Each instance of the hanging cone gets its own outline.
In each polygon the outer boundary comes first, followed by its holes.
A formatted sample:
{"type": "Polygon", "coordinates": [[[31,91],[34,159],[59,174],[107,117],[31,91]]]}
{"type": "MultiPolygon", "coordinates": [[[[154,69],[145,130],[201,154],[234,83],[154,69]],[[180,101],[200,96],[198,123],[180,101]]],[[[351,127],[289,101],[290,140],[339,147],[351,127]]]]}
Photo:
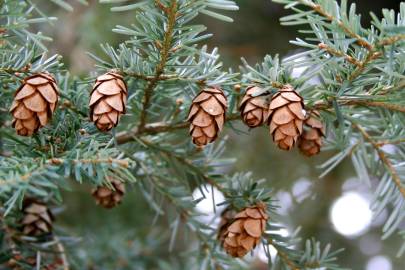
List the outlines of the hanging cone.
{"type": "Polygon", "coordinates": [[[16,92],[14,98],[10,111],[13,116],[12,125],[16,130],[17,134],[23,136],[30,136],[40,128],[46,125],[50,120],[58,102],[59,96],[58,88],[55,80],[49,73],[41,72],[28,77],[24,78],[22,84],[16,92]]]}
{"type": "Polygon", "coordinates": [[[98,77],[92,90],[89,104],[90,108],[90,120],[94,122],[97,128],[102,131],[108,131],[117,125],[122,114],[125,114],[127,98],[127,86],[122,76],[114,72],[109,72],[98,77]]]}
{"type": "Polygon", "coordinates": [[[111,189],[105,186],[100,186],[96,188],[92,191],[92,195],[95,199],[97,204],[105,208],[109,209],[114,207],[121,203],[122,199],[126,192],[124,183],[120,181],[115,179],[111,179],[110,182],[113,188],[114,189],[111,189]]]}
{"type": "Polygon", "coordinates": [[[193,143],[198,146],[204,146],[212,142],[217,138],[218,134],[222,129],[225,121],[225,117],[227,106],[227,100],[221,89],[215,87],[211,87],[203,90],[194,98],[191,106],[187,120],[190,122],[190,133],[193,143]]]}
{"type": "Polygon", "coordinates": [[[26,199],[23,204],[23,209],[22,211],[24,215],[21,221],[22,228],[22,232],[26,235],[31,236],[38,236],[51,233],[52,231],[52,223],[54,219],[53,215],[45,204],[41,202],[31,199],[26,199]]]}
{"type": "Polygon", "coordinates": [[[223,244],[227,230],[227,229],[232,222],[236,214],[237,214],[236,211],[230,208],[226,208],[221,214],[221,217],[220,222],[218,228],[218,233],[217,237],[219,241],[220,239],[221,244],[223,244]]]}
{"type": "Polygon", "coordinates": [[[315,155],[319,153],[322,146],[322,139],[325,135],[325,128],[323,124],[320,119],[320,115],[318,111],[312,111],[309,115],[304,122],[304,130],[302,135],[300,136],[298,144],[301,153],[309,157],[315,155]]]}
{"type": "Polygon", "coordinates": [[[244,122],[248,127],[254,128],[262,125],[265,121],[268,111],[269,106],[267,98],[259,94],[264,91],[257,86],[253,86],[248,88],[241,102],[240,107],[241,115],[244,122]]]}
{"type": "Polygon", "coordinates": [[[289,150],[293,148],[303,130],[303,122],[305,118],[305,113],[304,109],[303,98],[295,91],[291,85],[286,85],[276,93],[273,96],[270,103],[268,117],[268,123],[270,127],[270,132],[273,137],[273,141],[277,144],[280,149],[289,150]]]}
{"type": "Polygon", "coordinates": [[[268,219],[268,215],[266,213],[266,207],[262,202],[256,206],[246,208],[235,215],[233,220],[227,227],[223,234],[222,243],[223,247],[228,254],[234,257],[242,257],[252,250],[260,243],[261,237],[266,227],[266,223],[268,219]]]}

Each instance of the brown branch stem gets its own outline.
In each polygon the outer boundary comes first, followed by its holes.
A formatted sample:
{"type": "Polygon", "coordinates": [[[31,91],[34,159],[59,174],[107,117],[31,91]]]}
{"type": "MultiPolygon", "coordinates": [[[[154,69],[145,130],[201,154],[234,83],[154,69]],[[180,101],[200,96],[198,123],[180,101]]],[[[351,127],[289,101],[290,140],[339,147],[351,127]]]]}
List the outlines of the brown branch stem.
{"type": "MultiPolygon", "coordinates": [[[[73,160],[71,161],[75,164],[81,163],[86,164],[96,164],[105,163],[112,164],[116,164],[122,167],[127,168],[129,167],[129,164],[127,160],[123,160],[117,159],[107,158],[109,159],[83,159],[73,160]]],[[[47,162],[46,163],[54,165],[59,165],[65,162],[66,160],[59,158],[54,158],[47,160],[47,162]]]]}
{"type": "Polygon", "coordinates": [[[146,123],[147,113],[154,90],[160,80],[160,78],[164,71],[165,66],[168,60],[172,43],[174,27],[176,22],[177,12],[177,0],[171,0],[171,5],[164,10],[168,17],[167,29],[164,35],[162,47],[160,53],[160,61],[156,68],[155,72],[155,76],[149,80],[144,91],[144,96],[142,102],[142,110],[140,116],[140,122],[138,126],[139,131],[143,129],[146,123]]]}
{"type": "Polygon", "coordinates": [[[380,159],[390,173],[395,184],[402,195],[405,199],[405,187],[402,183],[399,175],[395,169],[392,163],[385,153],[381,148],[381,147],[377,142],[373,140],[372,136],[367,133],[365,129],[358,125],[353,123],[352,126],[355,128],[362,134],[363,138],[371,144],[377,153],[380,159]]]}
{"type": "MultiPolygon", "coordinates": [[[[355,100],[339,99],[341,100],[337,100],[337,101],[339,105],[348,106],[353,106],[358,105],[356,106],[375,107],[379,107],[394,111],[405,113],[405,106],[396,104],[392,104],[383,102],[366,100],[355,100]]],[[[332,107],[332,103],[322,102],[316,102],[312,108],[313,109],[323,110],[327,110],[332,107]]]]}
{"type": "MultiPolygon", "coordinates": [[[[190,124],[186,121],[182,121],[184,122],[172,123],[160,122],[145,124],[144,128],[140,129],[136,127],[129,131],[125,131],[121,132],[116,135],[116,140],[118,144],[124,144],[135,140],[136,137],[142,135],[151,135],[183,129],[187,128],[190,124]]],[[[405,113],[405,106],[400,105],[374,101],[364,100],[343,100],[338,100],[339,105],[348,106],[356,106],[375,107],[379,107],[394,111],[403,112],[405,113]]],[[[309,106],[309,109],[328,110],[332,107],[332,103],[324,102],[316,102],[313,106],[309,106]]],[[[240,120],[240,113],[234,113],[229,115],[226,120],[229,121],[240,120]]]]}
{"type": "Polygon", "coordinates": [[[386,38],[382,40],[378,43],[378,46],[384,46],[391,45],[399,41],[404,40],[405,40],[405,34],[400,34],[398,35],[386,38]]]}
{"type": "Polygon", "coordinates": [[[70,268],[68,260],[66,254],[65,249],[59,238],[56,236],[54,236],[54,238],[56,242],[56,247],[58,252],[60,256],[60,258],[62,262],[63,270],[69,270],[70,268]]]}
{"type": "MultiPolygon", "coordinates": [[[[164,132],[168,132],[186,128],[190,125],[187,121],[182,121],[184,122],[172,123],[160,122],[145,124],[144,128],[140,129],[136,127],[129,131],[120,132],[116,136],[116,140],[118,144],[124,144],[128,142],[133,141],[137,136],[142,135],[152,135],[164,132]]],[[[235,113],[230,115],[226,119],[227,121],[231,121],[240,119],[240,113],[235,113]]]]}
{"type": "Polygon", "coordinates": [[[267,240],[269,244],[273,246],[276,250],[278,255],[285,264],[292,270],[301,270],[292,259],[289,258],[288,254],[287,254],[280,249],[277,244],[276,245],[272,238],[268,237],[267,240]]]}
{"type": "Polygon", "coordinates": [[[405,142],[405,138],[400,138],[402,139],[394,140],[389,140],[379,141],[375,143],[380,147],[384,146],[385,145],[393,145],[400,144],[405,142]]]}
{"type": "Polygon", "coordinates": [[[322,7],[323,6],[313,3],[309,3],[305,1],[301,1],[303,4],[308,6],[314,10],[317,13],[323,17],[327,20],[331,22],[336,22],[337,25],[349,36],[355,39],[357,44],[365,48],[370,51],[374,50],[374,46],[362,37],[356,33],[351,30],[350,28],[345,25],[343,21],[336,18],[330,14],[325,11],[322,7]]]}
{"type": "Polygon", "coordinates": [[[324,43],[319,43],[318,46],[321,49],[325,51],[331,55],[339,57],[343,57],[346,61],[359,67],[363,65],[364,64],[360,61],[351,56],[347,55],[347,54],[332,48],[324,43]]]}
{"type": "Polygon", "coordinates": [[[20,73],[29,73],[30,71],[30,64],[29,64],[24,67],[20,69],[6,68],[0,68],[0,72],[11,74],[13,74],[17,76],[20,73]]]}

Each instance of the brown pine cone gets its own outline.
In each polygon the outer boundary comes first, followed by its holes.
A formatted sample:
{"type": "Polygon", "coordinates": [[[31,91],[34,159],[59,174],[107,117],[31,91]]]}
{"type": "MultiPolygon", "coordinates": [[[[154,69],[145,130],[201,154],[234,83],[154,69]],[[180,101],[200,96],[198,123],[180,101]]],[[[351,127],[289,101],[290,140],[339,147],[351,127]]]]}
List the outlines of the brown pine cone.
{"type": "Polygon", "coordinates": [[[114,207],[121,203],[122,199],[126,192],[124,183],[118,180],[114,179],[113,179],[111,180],[110,181],[113,188],[114,189],[111,189],[105,186],[100,186],[94,189],[93,188],[92,195],[96,201],[97,205],[100,205],[105,208],[109,209],[114,207]]]}
{"type": "Polygon", "coordinates": [[[237,214],[236,211],[230,208],[227,208],[221,213],[221,217],[220,222],[218,228],[218,232],[217,237],[219,241],[223,244],[223,243],[225,239],[225,235],[227,231],[227,229],[232,222],[236,214],[237,214]]]}
{"type": "Polygon", "coordinates": [[[320,119],[320,115],[318,111],[312,111],[309,115],[304,122],[304,130],[302,135],[300,136],[298,144],[301,153],[307,156],[311,156],[315,155],[319,153],[323,144],[322,139],[325,135],[325,128],[323,124],[320,119]]]}
{"type": "Polygon", "coordinates": [[[217,138],[218,134],[222,129],[225,121],[225,117],[227,106],[227,100],[221,89],[216,87],[210,87],[203,90],[193,99],[187,120],[190,122],[190,133],[193,143],[199,146],[204,146],[212,142],[217,138]]]}
{"type": "Polygon", "coordinates": [[[54,217],[48,208],[46,204],[32,199],[26,199],[23,204],[23,209],[22,211],[24,215],[21,221],[22,227],[22,231],[25,235],[32,236],[38,236],[51,233],[52,231],[52,222],[54,221],[54,217]]]}
{"type": "Polygon", "coordinates": [[[55,79],[49,73],[41,72],[24,78],[22,84],[16,92],[13,103],[10,109],[10,111],[13,116],[12,125],[16,130],[17,134],[23,136],[30,136],[40,128],[46,125],[50,120],[58,102],[59,96],[58,88],[55,79]]]}
{"type": "Polygon", "coordinates": [[[234,257],[241,257],[245,256],[248,252],[254,249],[256,245],[260,243],[261,237],[266,227],[266,223],[268,219],[268,215],[266,213],[266,208],[265,204],[261,203],[256,206],[246,208],[237,214],[235,215],[234,219],[230,225],[226,229],[223,239],[224,239],[222,243],[225,250],[228,254],[234,257]]]}
{"type": "Polygon", "coordinates": [[[273,137],[273,141],[277,144],[280,149],[287,150],[292,149],[301,134],[303,130],[303,122],[305,118],[305,113],[304,109],[303,98],[295,91],[291,85],[286,85],[275,94],[274,94],[270,102],[268,118],[268,123],[270,126],[270,132],[273,137]]]}
{"type": "Polygon", "coordinates": [[[246,92],[241,102],[240,107],[241,115],[243,120],[248,127],[254,128],[260,126],[265,122],[268,111],[269,105],[266,97],[260,96],[254,96],[262,91],[262,89],[256,86],[252,86],[246,90],[246,92]]]}
{"type": "Polygon", "coordinates": [[[92,90],[89,104],[90,108],[90,120],[94,122],[97,128],[102,131],[108,131],[117,125],[122,114],[125,114],[127,98],[127,86],[121,75],[114,72],[109,72],[98,77],[92,90]]]}

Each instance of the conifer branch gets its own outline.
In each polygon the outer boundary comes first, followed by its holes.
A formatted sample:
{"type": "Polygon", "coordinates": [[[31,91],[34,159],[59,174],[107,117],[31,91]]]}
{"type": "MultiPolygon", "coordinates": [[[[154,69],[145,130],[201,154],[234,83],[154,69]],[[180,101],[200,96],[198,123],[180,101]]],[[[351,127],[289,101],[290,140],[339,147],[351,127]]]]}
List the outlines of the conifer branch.
{"type": "Polygon", "coordinates": [[[330,54],[334,56],[341,57],[345,58],[347,61],[359,67],[363,65],[363,63],[362,62],[347,54],[332,48],[324,43],[319,43],[318,46],[320,49],[324,50],[330,54]]]}
{"type": "Polygon", "coordinates": [[[352,126],[358,130],[361,133],[365,140],[369,142],[373,147],[377,153],[380,159],[383,163],[384,165],[390,173],[395,184],[402,195],[405,200],[405,187],[402,183],[399,175],[395,169],[392,163],[381,148],[381,147],[372,137],[372,136],[367,133],[366,130],[359,125],[352,122],[352,126]]]}
{"type": "MultiPolygon", "coordinates": [[[[405,113],[405,106],[383,102],[366,100],[362,100],[358,99],[354,100],[340,98],[335,101],[337,101],[339,105],[346,106],[355,106],[374,107],[378,107],[394,111],[405,113]]],[[[326,102],[320,101],[321,102],[316,102],[312,108],[314,109],[321,110],[327,110],[333,107],[331,103],[330,102],[326,102]]]]}
{"type": "Polygon", "coordinates": [[[399,41],[401,41],[405,40],[405,34],[399,34],[401,35],[396,35],[391,37],[385,38],[378,42],[378,46],[381,47],[391,45],[399,41]]]}
{"type": "Polygon", "coordinates": [[[30,65],[28,65],[20,69],[10,68],[0,68],[0,73],[4,73],[17,75],[30,73],[30,65]]]}
{"type": "Polygon", "coordinates": [[[47,160],[39,166],[34,170],[18,177],[19,178],[14,178],[10,180],[0,179],[0,185],[10,185],[14,183],[21,182],[25,182],[29,181],[34,174],[38,174],[41,171],[47,171],[49,166],[58,166],[63,164],[67,162],[71,162],[74,164],[108,164],[112,165],[115,164],[123,168],[128,168],[129,164],[127,160],[123,160],[110,158],[106,159],[73,159],[73,160],[58,158],[53,158],[47,160]]]}
{"type": "Polygon", "coordinates": [[[367,65],[371,63],[370,62],[380,57],[383,54],[380,52],[376,52],[373,50],[372,50],[368,52],[366,57],[365,60],[361,61],[360,63],[354,71],[349,77],[349,81],[352,81],[360,75],[361,75],[367,65]]]}
{"type": "Polygon", "coordinates": [[[157,85],[161,75],[163,74],[165,66],[169,56],[172,43],[173,33],[176,21],[177,13],[177,5],[178,5],[176,0],[171,0],[171,4],[165,11],[167,15],[168,22],[167,23],[167,28],[164,35],[162,47],[160,53],[160,61],[156,68],[154,78],[150,79],[144,91],[144,95],[142,103],[142,110],[140,114],[140,122],[138,127],[141,131],[144,127],[146,122],[147,115],[147,111],[150,105],[151,98],[153,94],[153,90],[157,85]]]}
{"type": "MultiPolygon", "coordinates": [[[[205,81],[203,80],[196,79],[191,77],[186,77],[180,76],[176,74],[161,74],[157,80],[158,81],[175,81],[190,82],[195,83],[199,85],[205,85],[205,81]]],[[[145,75],[138,73],[129,72],[123,71],[118,71],[118,73],[131,77],[139,79],[146,81],[151,82],[156,80],[156,76],[145,75]]]]}
{"type": "Polygon", "coordinates": [[[376,146],[377,144],[380,148],[381,147],[385,145],[393,145],[400,144],[405,142],[405,138],[400,138],[402,139],[394,140],[388,140],[380,141],[376,142],[376,146]]]}
{"type": "MultiPolygon", "coordinates": [[[[121,132],[116,135],[116,140],[118,144],[124,144],[131,141],[135,140],[136,137],[140,135],[152,135],[165,132],[175,131],[175,130],[187,128],[190,124],[186,121],[176,123],[168,123],[160,122],[145,124],[144,128],[140,129],[136,127],[129,131],[125,131],[121,132]]],[[[235,113],[229,115],[226,119],[227,121],[240,120],[240,113],[235,113]]]]}
{"type": "MultiPolygon", "coordinates": [[[[187,128],[190,124],[186,121],[178,123],[173,123],[175,124],[161,122],[146,124],[142,130],[140,130],[136,127],[130,131],[125,131],[121,132],[116,135],[116,140],[118,144],[124,144],[135,140],[136,137],[142,135],[152,135],[165,132],[169,132],[181,129],[187,128]]],[[[405,113],[405,108],[404,106],[381,102],[370,101],[364,100],[338,100],[339,105],[352,106],[379,107],[391,110],[405,113]]],[[[328,110],[333,107],[331,103],[319,102],[310,107],[311,109],[324,110],[328,110]]],[[[227,121],[240,120],[240,115],[238,112],[227,117],[227,121]]]]}
{"type": "Polygon", "coordinates": [[[206,183],[211,185],[215,187],[220,191],[226,196],[229,196],[228,192],[220,185],[210,177],[204,173],[201,169],[196,166],[189,160],[185,158],[175,154],[175,152],[169,151],[163,148],[159,147],[144,139],[139,139],[142,143],[153,149],[155,149],[162,153],[175,159],[184,165],[189,168],[194,172],[198,174],[199,176],[203,178],[206,183]]]}
{"type": "Polygon", "coordinates": [[[374,47],[372,44],[349,28],[343,21],[335,17],[330,14],[325,10],[324,10],[322,6],[318,4],[304,0],[300,0],[300,3],[310,7],[310,8],[330,22],[335,22],[348,36],[353,38],[355,39],[357,44],[365,48],[370,51],[373,51],[374,47]]]}
{"type": "MultiPolygon", "coordinates": [[[[196,186],[208,184],[225,194],[224,204],[238,208],[260,201],[268,203],[268,210],[272,211],[270,187],[258,187],[256,182],[245,174],[236,177],[219,176],[213,166],[228,165],[220,159],[224,143],[219,143],[200,152],[189,147],[183,106],[190,103],[190,93],[205,85],[238,85],[230,95],[229,121],[239,120],[241,116],[235,108],[240,102],[240,87],[255,85],[265,88],[265,94],[270,95],[288,83],[300,90],[309,110],[316,109],[329,112],[321,115],[332,136],[326,140],[329,148],[348,147],[323,165],[329,171],[347,156],[352,155],[357,173],[367,175],[367,169],[377,163],[383,174],[380,186],[388,186],[394,191],[390,194],[378,191],[376,203],[378,210],[393,204],[397,210],[392,212],[383,231],[388,235],[395,231],[402,216],[403,204],[394,205],[405,197],[405,188],[401,173],[404,137],[401,126],[405,109],[402,99],[403,78],[402,47],[405,36],[401,31],[404,10],[402,3],[399,14],[383,12],[383,20],[373,18],[374,29],[361,28],[359,15],[346,11],[346,2],[319,0],[273,0],[284,4],[296,13],[284,20],[285,24],[309,24],[312,30],[305,33],[317,34],[307,42],[298,38],[295,43],[309,49],[284,61],[268,56],[263,63],[252,67],[244,63],[243,77],[224,70],[217,50],[208,51],[206,46],[199,47],[198,43],[210,36],[202,25],[189,25],[190,21],[200,13],[226,21],[232,19],[213,10],[237,10],[236,4],[230,0],[177,1],[173,0],[137,1],[121,6],[122,1],[101,1],[119,5],[114,11],[134,11],[137,22],[130,27],[118,26],[113,31],[131,37],[116,49],[110,46],[102,47],[111,61],[105,61],[95,56],[99,68],[106,70],[114,68],[128,79],[128,89],[143,87],[142,93],[129,91],[128,101],[138,117],[135,129],[124,119],[117,134],[87,134],[88,124],[87,110],[88,106],[85,81],[64,76],[58,57],[46,58],[44,53],[48,47],[41,43],[47,39],[42,34],[29,32],[29,22],[41,22],[49,19],[28,1],[23,5],[12,6],[14,13],[4,7],[16,1],[8,0],[0,5],[6,24],[0,27],[0,45],[3,50],[0,72],[1,82],[8,88],[0,93],[4,109],[0,108],[4,129],[5,143],[0,145],[0,153],[11,153],[0,158],[6,165],[0,172],[1,200],[8,223],[17,212],[17,205],[29,196],[42,200],[60,198],[61,173],[78,181],[89,180],[94,186],[105,182],[112,172],[122,181],[134,181],[135,177],[145,177],[151,190],[142,190],[158,212],[161,207],[154,200],[154,190],[158,191],[158,197],[173,204],[178,219],[173,224],[183,222],[196,232],[201,252],[212,268],[227,269],[241,262],[221,253],[216,254],[216,241],[212,234],[207,234],[212,228],[194,218],[196,201],[191,194],[196,186]],[[65,91],[61,93],[62,101],[54,114],[55,120],[32,139],[25,141],[11,134],[9,116],[5,116],[12,102],[13,89],[18,87],[18,79],[37,71],[51,71],[65,91]],[[397,152],[388,154],[382,147],[389,144],[398,145],[397,152]],[[296,78],[292,69],[298,66],[305,69],[300,78],[296,78]],[[171,114],[158,117],[168,104],[171,114]],[[353,126],[347,125],[343,116],[353,120],[353,126]],[[336,117],[343,125],[330,125],[336,117]],[[309,81],[315,76],[320,78],[318,82],[309,81]],[[351,135],[359,140],[352,144],[351,135]],[[122,145],[133,141],[140,142],[129,145],[122,145]],[[119,159],[127,153],[128,159],[119,159]],[[170,137],[167,144],[164,137],[170,137]]],[[[322,252],[317,243],[307,243],[303,252],[296,248],[296,239],[275,234],[262,239],[277,249],[278,256],[275,267],[297,270],[316,268],[341,269],[333,263],[336,252],[328,257],[329,246],[322,252]]],[[[65,270],[69,269],[64,246],[56,240],[56,250],[65,270]]],[[[7,242],[5,256],[9,256],[13,246],[7,242]]],[[[63,6],[70,6],[63,0],[56,0],[63,6]]],[[[273,216],[274,228],[280,227],[273,216]]]]}
{"type": "Polygon", "coordinates": [[[287,253],[280,249],[279,245],[277,245],[271,237],[267,237],[266,239],[270,245],[271,245],[277,250],[277,254],[281,259],[284,263],[286,265],[291,269],[289,270],[301,270],[296,264],[293,259],[289,257],[287,253]]]}
{"type": "Polygon", "coordinates": [[[47,160],[46,163],[54,165],[60,165],[66,162],[73,162],[73,164],[115,164],[120,166],[124,168],[128,168],[129,164],[127,160],[115,159],[111,158],[105,159],[81,159],[71,160],[59,158],[54,158],[47,160]]]}
{"type": "MultiPolygon", "coordinates": [[[[168,123],[160,122],[145,124],[144,128],[141,130],[137,127],[129,131],[125,131],[121,132],[116,135],[116,140],[118,144],[124,144],[135,140],[136,137],[142,135],[152,135],[160,133],[173,131],[186,128],[190,125],[187,121],[176,123],[168,123]]],[[[344,100],[343,98],[337,100],[339,105],[348,106],[382,107],[389,110],[401,112],[405,113],[405,106],[382,102],[363,100],[355,99],[357,100],[344,100]]],[[[313,106],[309,106],[310,109],[325,110],[330,110],[333,106],[331,102],[329,103],[321,101],[320,102],[316,102],[313,106]]],[[[226,119],[228,121],[240,120],[240,116],[239,112],[228,116],[226,119]]]]}
{"type": "MultiPolygon", "coordinates": [[[[147,81],[152,81],[156,80],[156,74],[155,76],[151,76],[138,73],[122,71],[118,73],[120,73],[127,76],[132,77],[139,79],[141,79],[147,81]]],[[[174,80],[178,79],[181,80],[182,78],[175,74],[169,75],[171,74],[165,75],[166,74],[161,74],[158,78],[157,80],[160,81],[169,80],[174,79],[174,80]]]]}

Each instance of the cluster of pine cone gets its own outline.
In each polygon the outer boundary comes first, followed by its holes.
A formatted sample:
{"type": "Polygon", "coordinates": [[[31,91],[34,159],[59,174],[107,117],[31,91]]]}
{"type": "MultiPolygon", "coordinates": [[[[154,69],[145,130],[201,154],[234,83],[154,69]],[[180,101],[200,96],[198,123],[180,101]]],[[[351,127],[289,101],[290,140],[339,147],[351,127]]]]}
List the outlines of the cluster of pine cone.
{"type": "MultiPolygon", "coordinates": [[[[54,220],[54,216],[45,203],[35,199],[29,198],[24,200],[22,211],[23,215],[19,223],[21,226],[21,231],[24,235],[33,236],[41,236],[49,234],[52,232],[52,224],[54,220]]],[[[108,177],[108,180],[111,186],[110,187],[104,186],[98,186],[92,190],[92,194],[97,204],[105,208],[110,209],[120,204],[126,191],[124,183],[114,178],[108,177]]]]}
{"type": "MultiPolygon", "coordinates": [[[[302,153],[309,156],[319,153],[322,145],[322,138],[325,134],[324,126],[320,120],[320,114],[316,111],[305,113],[303,99],[290,85],[286,85],[270,98],[262,89],[256,86],[248,88],[240,104],[241,117],[246,125],[252,128],[267,124],[274,141],[278,147],[284,150],[291,150],[298,141],[298,146],[302,153]]],[[[58,103],[59,93],[56,81],[52,75],[46,72],[41,72],[25,78],[16,93],[10,111],[13,116],[12,124],[18,134],[22,136],[30,136],[49,122],[58,103]]],[[[190,123],[190,133],[193,143],[201,147],[213,142],[223,128],[226,118],[226,111],[228,107],[226,96],[219,87],[206,87],[193,99],[187,119],[190,123]]],[[[91,92],[89,104],[90,108],[90,119],[100,131],[109,131],[118,124],[120,118],[125,112],[128,92],[126,83],[121,75],[115,72],[109,72],[98,77],[91,92]]]]}
{"type": "MultiPolygon", "coordinates": [[[[59,98],[59,90],[55,78],[50,74],[46,72],[41,72],[24,78],[21,85],[16,91],[10,111],[13,117],[12,125],[16,130],[17,134],[23,136],[30,136],[46,125],[49,121],[57,106],[59,98]]],[[[127,86],[122,76],[114,72],[109,72],[98,77],[92,90],[89,104],[90,108],[90,118],[101,131],[108,131],[118,124],[120,118],[125,112],[127,97],[127,86]]]]}
{"type": "MultiPolygon", "coordinates": [[[[297,142],[300,150],[304,155],[311,156],[319,153],[322,145],[322,138],[325,134],[324,126],[317,111],[306,112],[304,108],[303,98],[295,91],[291,85],[286,85],[269,98],[262,89],[256,86],[249,87],[241,101],[240,106],[241,117],[244,123],[251,128],[267,124],[274,141],[280,149],[287,150],[291,150],[297,142]]],[[[198,146],[203,146],[214,141],[223,127],[225,120],[225,115],[227,107],[227,100],[221,89],[217,87],[211,87],[203,90],[193,99],[187,120],[190,122],[190,134],[194,143],[198,146]]]]}
{"type": "MultiPolygon", "coordinates": [[[[291,85],[286,85],[270,97],[260,88],[256,86],[248,88],[240,103],[240,111],[243,122],[252,129],[267,124],[274,141],[280,149],[291,150],[297,142],[302,153],[309,156],[319,153],[322,145],[322,138],[325,134],[324,126],[317,111],[305,112],[303,98],[295,91],[291,85]]],[[[13,126],[18,134],[22,136],[29,136],[47,124],[56,108],[59,97],[59,92],[56,81],[49,73],[43,72],[25,78],[16,93],[10,111],[13,116],[13,126]]],[[[254,206],[245,208],[240,213],[228,209],[223,212],[218,235],[219,240],[227,253],[234,257],[243,257],[259,243],[266,226],[268,218],[265,204],[261,203],[254,206]]],[[[201,147],[215,141],[224,125],[228,106],[226,96],[219,87],[206,87],[193,99],[187,119],[190,123],[190,133],[193,143],[201,147]]],[[[98,77],[92,90],[89,103],[90,109],[90,118],[100,131],[108,131],[117,125],[121,116],[125,113],[128,92],[126,84],[122,76],[114,72],[109,72],[98,77]]],[[[23,208],[23,217],[20,223],[24,234],[32,236],[38,236],[51,233],[53,216],[45,204],[34,200],[25,200],[23,208]]],[[[98,204],[105,208],[112,208],[120,203],[125,193],[125,187],[123,183],[114,179],[108,179],[112,187],[100,186],[91,191],[93,196],[98,204]]]]}

